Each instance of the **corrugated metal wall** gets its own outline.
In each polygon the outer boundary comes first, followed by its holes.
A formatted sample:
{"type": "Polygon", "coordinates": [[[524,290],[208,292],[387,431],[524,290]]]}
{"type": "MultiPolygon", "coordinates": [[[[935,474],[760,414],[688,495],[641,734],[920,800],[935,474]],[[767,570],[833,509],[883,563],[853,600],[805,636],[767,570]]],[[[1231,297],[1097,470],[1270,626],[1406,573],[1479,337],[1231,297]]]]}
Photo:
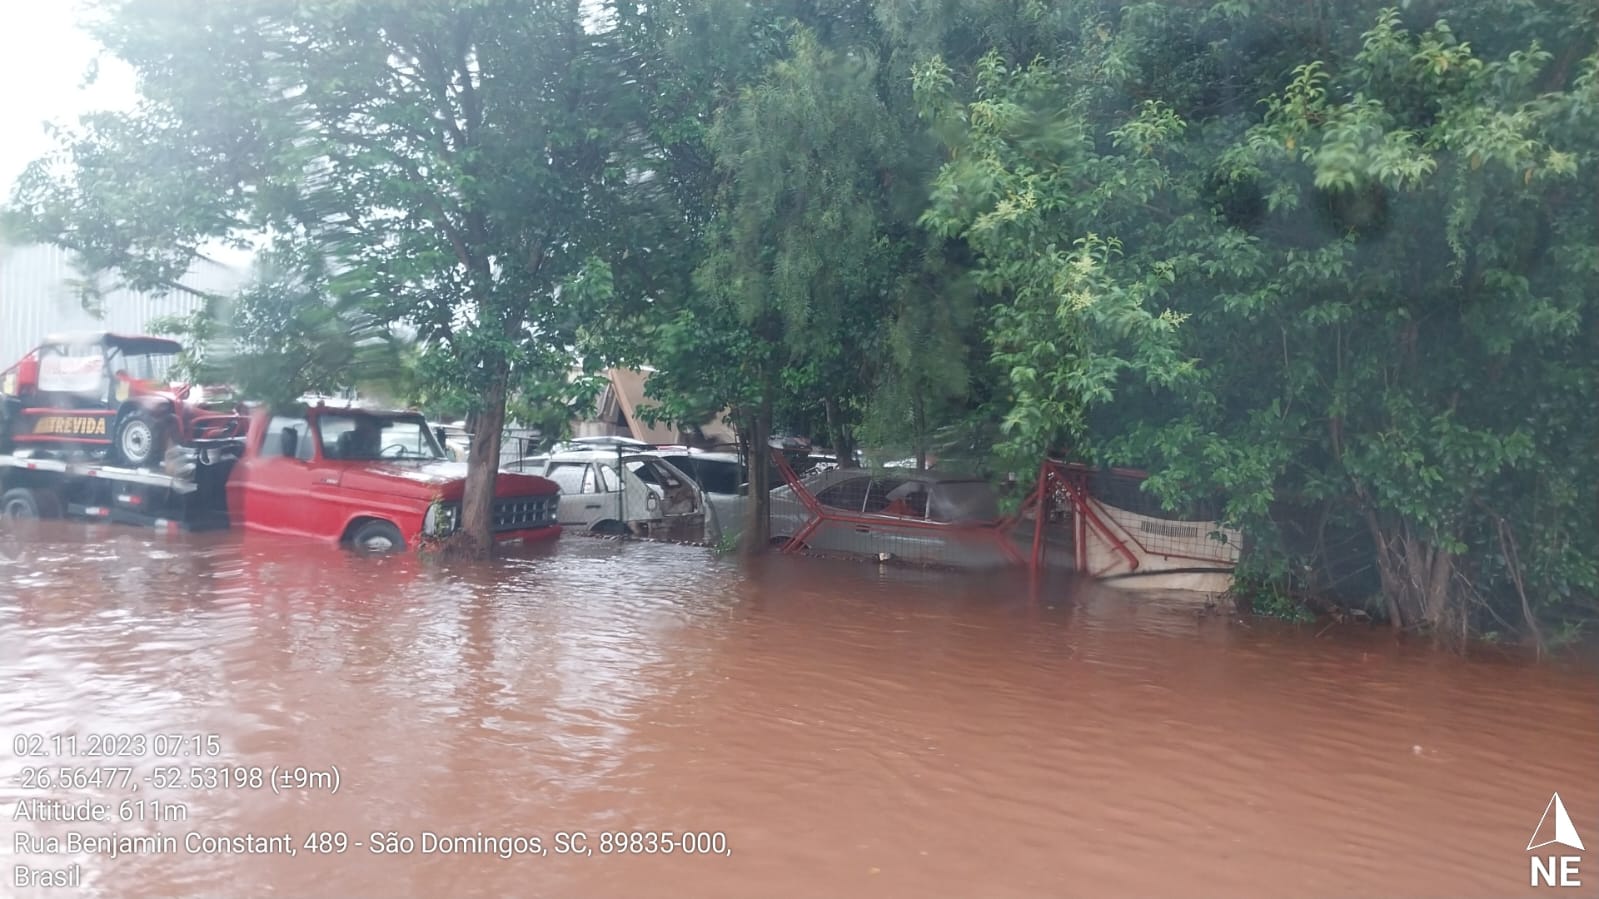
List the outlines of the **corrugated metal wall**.
{"type": "MultiPolygon", "coordinates": [[[[77,330],[105,330],[136,333],[144,332],[153,319],[192,312],[200,302],[190,295],[172,294],[160,297],[123,290],[108,292],[104,298],[104,318],[96,318],[84,310],[72,283],[82,276],[71,266],[68,252],[53,246],[32,245],[28,246],[0,246],[0,371],[11,365],[48,333],[77,330]]],[[[183,283],[208,292],[229,293],[237,289],[247,277],[245,272],[215,263],[200,262],[183,283]]]]}

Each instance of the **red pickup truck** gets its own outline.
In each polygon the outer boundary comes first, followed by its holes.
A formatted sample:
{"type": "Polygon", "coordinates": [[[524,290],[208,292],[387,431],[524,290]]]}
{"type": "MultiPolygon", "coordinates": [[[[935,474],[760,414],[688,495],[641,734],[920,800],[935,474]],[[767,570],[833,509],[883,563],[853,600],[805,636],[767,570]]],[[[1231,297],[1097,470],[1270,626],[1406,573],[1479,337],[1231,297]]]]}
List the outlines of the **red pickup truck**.
{"type": "MultiPolygon", "coordinates": [[[[427,540],[449,536],[458,526],[467,465],[448,461],[436,434],[418,413],[318,404],[257,411],[252,415],[244,449],[225,485],[230,523],[248,530],[326,539],[371,552],[415,548],[427,540]]],[[[495,540],[530,542],[558,537],[559,486],[542,477],[500,472],[497,477],[493,527],[495,540]]]]}

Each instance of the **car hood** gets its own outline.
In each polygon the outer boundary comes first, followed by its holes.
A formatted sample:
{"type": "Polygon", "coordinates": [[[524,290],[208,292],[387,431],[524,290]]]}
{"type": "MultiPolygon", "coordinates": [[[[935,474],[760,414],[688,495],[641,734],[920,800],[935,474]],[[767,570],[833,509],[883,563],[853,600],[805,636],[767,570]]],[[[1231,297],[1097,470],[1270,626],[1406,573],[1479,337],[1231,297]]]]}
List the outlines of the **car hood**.
{"type": "MultiPolygon", "coordinates": [[[[341,486],[351,489],[433,496],[447,500],[459,500],[462,495],[468,470],[467,463],[440,461],[378,461],[345,470],[340,480],[341,486]]],[[[536,496],[558,493],[559,487],[553,481],[537,476],[499,471],[496,478],[495,493],[497,497],[536,496]]]]}

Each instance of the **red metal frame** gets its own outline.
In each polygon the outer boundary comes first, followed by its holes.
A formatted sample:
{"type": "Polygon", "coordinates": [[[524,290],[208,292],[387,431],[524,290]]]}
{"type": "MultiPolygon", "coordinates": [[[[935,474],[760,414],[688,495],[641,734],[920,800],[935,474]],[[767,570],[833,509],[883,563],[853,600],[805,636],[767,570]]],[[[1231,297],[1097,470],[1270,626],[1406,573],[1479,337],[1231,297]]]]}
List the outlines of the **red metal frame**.
{"type": "MultiPolygon", "coordinates": [[[[1130,573],[1141,567],[1137,555],[1129,548],[1129,544],[1144,554],[1169,559],[1179,559],[1218,564],[1215,558],[1151,549],[1125,528],[1120,528],[1127,536],[1121,539],[1090,502],[1092,495],[1087,479],[1096,470],[1083,464],[1047,459],[1041,464],[1039,479],[1041,489],[1058,484],[1072,504],[1075,515],[1075,564],[1080,572],[1087,569],[1086,531],[1092,527],[1111,545],[1112,551],[1126,560],[1130,573]]],[[[1035,570],[1042,562],[1042,529],[1046,520],[1046,510],[1041,508],[1036,524],[1032,563],[1035,570]]],[[[1111,474],[1140,479],[1149,477],[1147,472],[1134,469],[1110,469],[1111,474]]],[[[1113,566],[1089,574],[1098,577],[1113,566]]]]}
{"type": "MultiPolygon", "coordinates": [[[[1110,527],[1090,504],[1087,488],[1080,478],[1065,480],[1064,486],[1073,503],[1078,530],[1075,542],[1078,570],[1086,570],[1088,565],[1086,531],[1091,527],[1110,543],[1113,551],[1125,559],[1130,571],[1136,571],[1140,564],[1137,555],[1127,547],[1127,542],[1119,539],[1110,527]]],[[[1114,562],[1098,571],[1089,572],[1091,576],[1098,577],[1110,570],[1114,562]]],[[[1146,549],[1134,539],[1133,543],[1141,549],[1146,549]]]]}
{"type": "MultiPolygon", "coordinates": [[[[1058,488],[1073,507],[1075,566],[1078,571],[1087,571],[1086,531],[1091,527],[1110,543],[1113,552],[1123,557],[1132,571],[1140,567],[1137,555],[1128,548],[1126,542],[1118,538],[1088,501],[1087,475],[1094,470],[1079,463],[1069,463],[1047,458],[1041,462],[1035,495],[1038,507],[1036,516],[1031,565],[1034,572],[1041,568],[1043,560],[1043,533],[1048,521],[1048,498],[1058,488]]],[[[1088,572],[1094,577],[1104,572],[1108,567],[1100,572],[1088,572]]]]}

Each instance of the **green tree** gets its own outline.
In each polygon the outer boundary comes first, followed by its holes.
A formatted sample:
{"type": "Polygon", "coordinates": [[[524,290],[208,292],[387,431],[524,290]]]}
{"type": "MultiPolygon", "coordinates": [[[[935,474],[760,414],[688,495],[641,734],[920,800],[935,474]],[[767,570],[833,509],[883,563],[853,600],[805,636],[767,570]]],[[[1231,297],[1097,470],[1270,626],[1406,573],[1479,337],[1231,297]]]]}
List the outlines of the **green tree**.
{"type": "Polygon", "coordinates": [[[70,246],[93,266],[120,269],[139,287],[171,283],[206,241],[258,232],[315,249],[326,261],[328,287],[336,303],[353,302],[377,320],[413,328],[429,357],[450,359],[448,366],[423,366],[473,402],[477,418],[459,543],[486,552],[501,430],[509,397],[564,392],[581,304],[600,296],[611,282],[606,262],[609,195],[629,180],[626,140],[637,110],[612,9],[578,2],[320,0],[290,4],[267,0],[214,4],[188,0],[119,0],[108,5],[97,36],[139,73],[143,101],[135,113],[89,116],[53,161],[37,163],[19,185],[14,202],[30,236],[70,246]]]}
{"type": "Polygon", "coordinates": [[[335,298],[329,290],[327,262],[310,247],[281,244],[261,252],[253,263],[253,278],[234,296],[208,298],[203,306],[191,314],[154,323],[151,330],[185,337],[184,367],[189,377],[203,383],[231,383],[248,397],[271,404],[288,403],[307,393],[380,392],[391,401],[405,400],[415,391],[408,381],[414,369],[405,340],[350,298],[335,298]]]}
{"type": "Polygon", "coordinates": [[[718,118],[708,141],[726,178],[718,215],[709,228],[710,250],[699,271],[700,288],[735,311],[753,337],[756,404],[749,441],[753,450],[751,493],[756,498],[751,539],[756,546],[766,543],[767,461],[775,401],[785,376],[819,393],[847,394],[862,381],[852,367],[866,351],[862,344],[873,340],[885,290],[891,249],[884,226],[881,182],[905,150],[876,90],[874,58],[860,48],[837,50],[822,46],[810,30],[796,30],[790,57],[776,62],[759,84],[746,89],[718,118]]]}
{"type": "Polygon", "coordinates": [[[938,232],[962,235],[984,256],[984,285],[1007,296],[990,335],[1013,392],[1008,448],[1019,460],[1064,443],[1102,462],[1141,465],[1157,472],[1148,485],[1173,505],[1224,494],[1229,518],[1256,536],[1255,559],[1294,551],[1289,518],[1314,509],[1322,531],[1361,529],[1391,623],[1451,636],[1518,614],[1535,634],[1539,614],[1590,615],[1597,586],[1595,430],[1591,414],[1596,373],[1596,165],[1594,24],[1575,7],[1535,23],[1560,49],[1552,53],[1527,33],[1518,48],[1494,25],[1499,56],[1484,59],[1443,21],[1427,18],[1408,29],[1398,12],[1385,12],[1357,44],[1316,33],[1292,46],[1320,51],[1276,87],[1269,71],[1241,71],[1239,81],[1264,100],[1258,121],[1159,76],[1172,65],[1139,66],[1127,48],[1160,47],[1170,16],[1219,14],[1213,9],[1124,17],[1119,28],[1090,29],[1072,57],[1015,66],[993,53],[976,67],[970,99],[961,98],[956,72],[934,61],[917,73],[922,103],[953,146],[926,221],[938,232]],[[1145,97],[1106,89],[1117,82],[1149,85],[1145,97]]]}

